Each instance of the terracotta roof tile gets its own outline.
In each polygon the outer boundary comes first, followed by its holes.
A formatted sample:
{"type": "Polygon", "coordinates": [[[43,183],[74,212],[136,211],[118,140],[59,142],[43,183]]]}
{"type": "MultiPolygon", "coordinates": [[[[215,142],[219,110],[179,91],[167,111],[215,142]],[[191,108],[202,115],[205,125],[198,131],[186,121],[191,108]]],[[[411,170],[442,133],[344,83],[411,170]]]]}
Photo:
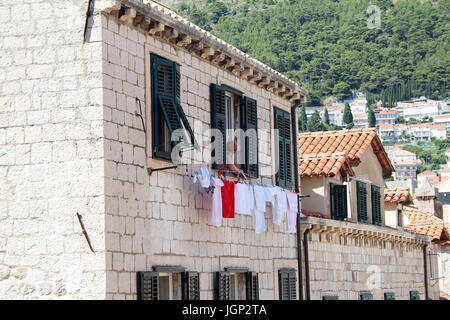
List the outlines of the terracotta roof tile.
{"type": "Polygon", "coordinates": [[[320,218],[330,219],[331,218],[326,215],[318,212],[312,212],[302,209],[302,213],[307,216],[310,216],[320,218]]]}
{"type": "Polygon", "coordinates": [[[403,212],[408,218],[409,222],[410,223],[404,226],[405,230],[409,231],[430,237],[434,240],[443,240],[447,239],[446,230],[448,234],[448,225],[445,225],[443,220],[437,217],[430,213],[423,212],[415,208],[407,206],[403,206],[403,212]]]}
{"type": "Polygon", "coordinates": [[[392,189],[385,189],[384,192],[384,201],[386,202],[407,203],[411,203],[412,199],[408,188],[394,188],[392,189]]]}
{"type": "Polygon", "coordinates": [[[436,176],[436,175],[435,173],[428,170],[426,170],[422,172],[417,175],[431,175],[436,176]]]}
{"type": "Polygon", "coordinates": [[[384,170],[383,175],[388,178],[394,170],[390,161],[380,141],[377,136],[375,128],[361,128],[357,129],[328,131],[299,133],[299,160],[300,176],[325,175],[334,176],[341,170],[343,174],[353,174],[351,167],[352,162],[358,162],[371,144],[384,170]]]}

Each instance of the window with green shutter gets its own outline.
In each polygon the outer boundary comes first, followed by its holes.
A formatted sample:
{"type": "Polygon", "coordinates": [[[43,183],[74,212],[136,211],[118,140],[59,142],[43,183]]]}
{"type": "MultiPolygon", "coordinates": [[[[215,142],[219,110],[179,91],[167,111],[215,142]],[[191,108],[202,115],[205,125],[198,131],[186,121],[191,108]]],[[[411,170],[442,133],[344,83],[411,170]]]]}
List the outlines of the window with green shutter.
{"type": "Polygon", "coordinates": [[[249,300],[259,300],[259,277],[257,273],[255,272],[247,272],[246,275],[246,299],[249,300]]]}
{"type": "Polygon", "coordinates": [[[242,106],[241,111],[242,127],[246,133],[250,133],[245,138],[245,161],[244,172],[250,176],[254,178],[258,178],[259,174],[258,165],[258,138],[257,131],[258,133],[257,116],[257,101],[248,97],[244,97],[242,106]],[[253,130],[254,134],[253,136],[249,130],[253,130]]]}
{"type": "Polygon", "coordinates": [[[215,144],[216,148],[213,148],[211,156],[213,160],[212,167],[214,169],[220,169],[226,166],[226,147],[227,135],[226,128],[227,130],[226,119],[226,106],[225,95],[226,89],[222,87],[215,84],[211,84],[211,128],[220,130],[221,136],[214,136],[211,142],[215,144]]]}
{"type": "Polygon", "coordinates": [[[295,269],[280,269],[279,272],[279,294],[280,300],[295,300],[297,299],[296,292],[296,280],[297,282],[295,269]]]}
{"type": "Polygon", "coordinates": [[[380,188],[376,186],[372,185],[371,188],[371,194],[372,214],[372,223],[376,225],[381,225],[382,223],[381,210],[381,199],[380,188]]]}
{"type": "Polygon", "coordinates": [[[373,300],[373,296],[372,293],[368,292],[360,292],[360,300],[373,300]]]}
{"type": "Polygon", "coordinates": [[[158,272],[137,272],[137,300],[159,300],[159,277],[158,272]]]}
{"type": "Polygon", "coordinates": [[[182,275],[182,290],[183,288],[182,295],[182,299],[185,300],[200,300],[200,284],[199,273],[197,272],[184,272],[182,275]]]}
{"type": "Polygon", "coordinates": [[[331,218],[337,220],[344,220],[347,216],[347,187],[344,185],[330,184],[330,190],[331,218]]]}
{"type": "Polygon", "coordinates": [[[276,143],[276,166],[278,170],[276,174],[276,185],[289,189],[293,188],[292,163],[292,156],[291,121],[290,114],[277,108],[274,108],[274,128],[278,130],[278,139],[276,143]]]}
{"type": "Polygon", "coordinates": [[[418,291],[416,290],[411,290],[410,293],[410,300],[420,300],[420,295],[418,291]]]}
{"type": "Polygon", "coordinates": [[[358,221],[359,222],[367,223],[368,222],[367,203],[367,193],[366,184],[363,183],[358,181],[356,184],[357,199],[357,203],[358,221]]]}
{"type": "Polygon", "coordinates": [[[216,272],[216,299],[219,300],[230,300],[230,272],[224,271],[220,271],[222,272],[216,272]]]}
{"type": "Polygon", "coordinates": [[[393,292],[385,292],[384,295],[384,300],[395,300],[395,293],[393,292]]]}
{"type": "Polygon", "coordinates": [[[196,145],[194,134],[181,105],[180,94],[181,94],[180,79],[181,78],[179,65],[174,62],[153,54],[151,54],[151,94],[152,133],[152,150],[153,157],[171,160],[171,155],[172,149],[176,144],[181,143],[184,148],[191,147],[196,145]],[[172,135],[176,129],[178,134],[178,141],[172,141],[172,135]]]}

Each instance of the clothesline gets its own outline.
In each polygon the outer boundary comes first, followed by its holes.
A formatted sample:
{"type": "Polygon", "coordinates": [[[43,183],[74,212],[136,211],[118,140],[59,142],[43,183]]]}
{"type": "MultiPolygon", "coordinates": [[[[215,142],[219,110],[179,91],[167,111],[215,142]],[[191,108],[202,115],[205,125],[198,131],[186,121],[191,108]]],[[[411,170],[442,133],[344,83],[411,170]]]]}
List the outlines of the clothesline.
{"type": "Polygon", "coordinates": [[[265,216],[267,202],[272,204],[272,209],[273,223],[280,226],[286,216],[287,228],[288,233],[296,233],[296,218],[298,210],[297,193],[285,190],[280,187],[268,184],[264,186],[247,182],[240,183],[240,177],[235,181],[225,180],[220,174],[230,170],[220,170],[218,178],[214,175],[209,173],[209,169],[202,167],[200,172],[196,171],[194,176],[193,183],[199,181],[200,185],[209,192],[213,192],[212,201],[212,209],[211,224],[218,227],[221,226],[223,218],[234,218],[236,213],[246,215],[254,215],[255,219],[255,232],[258,234],[266,231],[265,216]]]}

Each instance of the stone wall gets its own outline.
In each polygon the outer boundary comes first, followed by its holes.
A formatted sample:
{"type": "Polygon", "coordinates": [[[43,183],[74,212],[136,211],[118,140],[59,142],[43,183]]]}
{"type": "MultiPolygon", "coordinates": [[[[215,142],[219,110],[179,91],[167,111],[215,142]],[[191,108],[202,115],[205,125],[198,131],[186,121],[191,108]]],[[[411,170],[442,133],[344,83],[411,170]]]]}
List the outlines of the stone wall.
{"type": "MultiPolygon", "coordinates": [[[[87,1],[77,0],[44,1],[40,0],[1,0],[0,5],[0,253],[0,299],[15,298],[74,299],[105,298],[104,183],[103,137],[102,48],[100,35],[93,28],[90,42],[83,45],[83,34],[87,1]],[[91,253],[83,236],[76,214],[81,213],[96,254],[91,253]]],[[[98,24],[100,16],[90,23],[98,24]]]]}
{"type": "MultiPolygon", "coordinates": [[[[226,84],[257,100],[258,106],[258,128],[260,132],[273,128],[273,106],[290,110],[289,102],[236,76],[189,52],[155,36],[147,35],[142,30],[120,22],[114,15],[102,15],[105,148],[106,242],[106,281],[107,299],[136,299],[136,271],[150,271],[154,265],[180,265],[192,271],[200,271],[201,299],[213,299],[213,273],[228,267],[244,267],[259,273],[260,299],[278,299],[277,270],[282,267],[295,267],[297,263],[295,234],[287,234],[285,222],[279,227],[273,225],[270,207],[266,213],[267,233],[255,235],[253,216],[237,215],[236,219],[224,220],[222,228],[209,225],[211,214],[211,196],[192,183],[192,167],[174,169],[147,174],[147,167],[156,168],[169,166],[173,163],[152,159],[150,144],[151,135],[149,55],[153,52],[180,64],[181,76],[181,100],[182,106],[192,127],[198,122],[205,128],[210,128],[210,83],[226,84]],[[141,120],[135,113],[141,111],[135,99],[140,99],[146,122],[147,137],[144,132],[141,120]]],[[[275,161],[271,137],[261,135],[259,141],[259,163],[270,171],[275,161]]],[[[252,181],[258,183],[273,183],[273,176],[252,181]]],[[[209,139],[200,131],[195,131],[196,139],[209,139]]]]}
{"type": "MultiPolygon", "coordinates": [[[[394,292],[396,300],[409,300],[409,290],[418,290],[422,301],[425,297],[423,258],[423,244],[428,244],[431,251],[436,252],[435,248],[430,246],[429,238],[400,231],[387,229],[375,226],[320,219],[309,217],[303,222],[303,228],[314,227],[309,235],[309,250],[311,293],[311,300],[321,300],[324,295],[338,295],[340,300],[359,300],[360,291],[371,291],[374,300],[384,300],[384,292],[394,292]]],[[[431,279],[428,266],[429,284],[429,296],[433,299],[439,299],[439,284],[431,279]]],[[[435,256],[431,256],[435,266],[437,261],[435,256]]]]}

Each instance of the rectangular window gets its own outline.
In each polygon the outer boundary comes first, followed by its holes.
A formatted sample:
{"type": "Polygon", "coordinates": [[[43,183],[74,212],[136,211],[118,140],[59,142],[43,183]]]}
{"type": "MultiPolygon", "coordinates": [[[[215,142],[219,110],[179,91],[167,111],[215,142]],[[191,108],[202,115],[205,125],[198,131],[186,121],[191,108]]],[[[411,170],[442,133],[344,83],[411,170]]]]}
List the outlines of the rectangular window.
{"type": "Polygon", "coordinates": [[[361,292],[360,295],[360,300],[373,300],[373,297],[372,293],[368,292],[361,292]]]}
{"type": "Polygon", "coordinates": [[[194,134],[183,110],[180,97],[181,91],[180,81],[181,77],[179,65],[174,62],[155,55],[151,53],[151,104],[152,126],[152,153],[154,158],[159,158],[167,160],[171,160],[171,152],[173,147],[178,143],[182,143],[181,147],[186,148],[194,146],[195,142],[194,134]]]}
{"type": "Polygon", "coordinates": [[[356,184],[357,196],[357,206],[358,218],[358,222],[368,223],[367,204],[367,193],[366,186],[365,184],[358,181],[356,184]]]}
{"type": "Polygon", "coordinates": [[[330,192],[331,218],[337,220],[344,220],[347,216],[347,187],[344,185],[337,185],[330,183],[330,192]]]}
{"type": "Polygon", "coordinates": [[[420,300],[420,295],[418,291],[416,290],[411,290],[410,293],[410,300],[420,300]]]}
{"type": "Polygon", "coordinates": [[[274,108],[274,127],[276,131],[278,128],[278,139],[275,144],[276,148],[276,167],[278,170],[276,173],[276,184],[287,189],[291,189],[293,187],[292,164],[292,154],[291,150],[292,146],[291,131],[291,121],[290,114],[277,108],[274,108]]]}
{"type": "Polygon", "coordinates": [[[165,272],[152,271],[148,272],[137,272],[137,295],[138,300],[200,300],[200,293],[199,274],[196,272],[171,272],[169,271],[165,272]]]}
{"type": "Polygon", "coordinates": [[[217,300],[259,300],[259,278],[257,273],[241,269],[226,268],[224,272],[217,272],[215,276],[216,278],[215,282],[216,286],[215,295],[217,300]]]}
{"type": "Polygon", "coordinates": [[[398,227],[403,227],[403,214],[401,209],[397,209],[397,223],[398,227]]]}
{"type": "Polygon", "coordinates": [[[384,295],[384,300],[395,300],[395,293],[393,292],[385,292],[384,295]]]}
{"type": "Polygon", "coordinates": [[[279,296],[280,300],[295,300],[297,299],[296,294],[296,280],[297,282],[295,269],[280,269],[278,274],[279,278],[278,277],[279,283],[279,296]]]}
{"type": "Polygon", "coordinates": [[[381,199],[380,188],[372,185],[371,188],[371,193],[372,213],[372,222],[373,224],[381,226],[382,222],[381,209],[381,199]]]}
{"type": "Polygon", "coordinates": [[[226,86],[220,86],[215,84],[211,84],[211,128],[219,130],[221,137],[214,136],[212,141],[214,144],[211,156],[213,160],[212,166],[214,170],[223,168],[228,164],[233,163],[251,177],[257,178],[259,174],[258,163],[257,101],[245,96],[238,91],[226,86]],[[239,151],[233,154],[233,146],[235,140],[238,143],[239,151]],[[243,136],[237,135],[238,129],[242,130],[243,136]]]}

